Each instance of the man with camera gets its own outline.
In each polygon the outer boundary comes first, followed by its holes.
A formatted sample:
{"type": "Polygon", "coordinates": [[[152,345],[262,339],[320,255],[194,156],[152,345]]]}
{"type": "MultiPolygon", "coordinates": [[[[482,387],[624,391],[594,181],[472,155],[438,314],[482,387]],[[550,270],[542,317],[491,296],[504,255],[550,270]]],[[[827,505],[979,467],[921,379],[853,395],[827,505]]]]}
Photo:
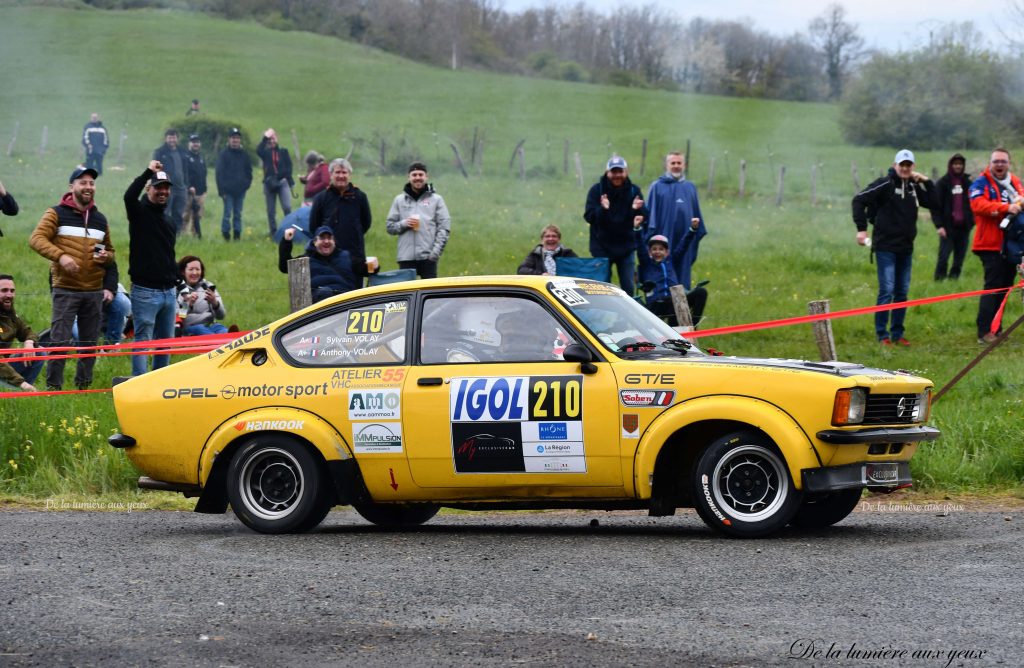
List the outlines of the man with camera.
{"type": "MultiPolygon", "coordinates": [[[[99,336],[103,295],[103,281],[107,266],[114,261],[114,253],[106,217],[98,211],[94,201],[98,172],[92,168],[78,167],[71,173],[69,189],[58,204],[47,209],[31,235],[29,244],[32,249],[51,261],[52,297],[53,301],[50,338],[52,346],[72,346],[72,327],[78,318],[79,346],[95,346],[99,336]]],[[[74,381],[77,389],[87,389],[92,382],[95,357],[89,356],[78,359],[74,381]]],[[[49,359],[46,381],[48,390],[61,390],[63,386],[65,359],[49,359]]]]}
{"type": "MultiPolygon", "coordinates": [[[[1013,285],[1016,274],[1016,265],[1002,255],[1004,231],[1003,222],[1021,213],[1024,203],[1024,187],[1018,177],[1010,173],[1010,153],[1002,148],[997,148],[991,152],[989,165],[971,185],[969,192],[971,209],[974,215],[976,226],[972,250],[982,263],[984,272],[984,289],[1009,288],[1013,285]]],[[[1005,291],[981,296],[976,321],[979,344],[987,344],[996,340],[999,327],[992,331],[993,320],[1002,302],[1005,291]]]]}

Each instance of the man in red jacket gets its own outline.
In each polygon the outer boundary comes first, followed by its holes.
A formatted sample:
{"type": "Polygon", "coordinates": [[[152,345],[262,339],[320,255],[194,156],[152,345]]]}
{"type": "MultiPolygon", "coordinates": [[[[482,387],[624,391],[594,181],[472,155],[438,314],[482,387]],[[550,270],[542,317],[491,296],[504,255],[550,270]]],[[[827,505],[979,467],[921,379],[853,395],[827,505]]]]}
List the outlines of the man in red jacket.
{"type": "MultiPolygon", "coordinates": [[[[1024,207],[1024,187],[1019,179],[1010,173],[1010,154],[1003,148],[997,148],[991,152],[989,165],[972,184],[970,190],[970,201],[976,224],[972,250],[982,262],[984,273],[984,289],[1011,288],[1017,272],[1013,263],[1005,259],[1001,253],[1004,234],[1000,226],[1005,217],[1018,215],[1024,207]]],[[[976,320],[979,343],[990,343],[997,338],[998,331],[992,331],[993,320],[1002,302],[1005,292],[981,296],[976,320]]]]}

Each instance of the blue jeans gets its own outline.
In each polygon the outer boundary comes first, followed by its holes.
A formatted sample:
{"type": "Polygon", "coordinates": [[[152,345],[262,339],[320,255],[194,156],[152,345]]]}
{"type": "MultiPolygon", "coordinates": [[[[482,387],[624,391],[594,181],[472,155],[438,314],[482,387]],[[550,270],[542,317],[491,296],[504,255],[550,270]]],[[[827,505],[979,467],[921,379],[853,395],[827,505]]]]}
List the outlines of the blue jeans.
{"type": "Polygon", "coordinates": [[[264,182],[263,187],[266,205],[269,230],[270,235],[273,236],[277,230],[276,219],[276,208],[277,200],[280,199],[283,216],[287,216],[291,211],[291,191],[287,180],[282,178],[274,182],[264,182]]]}
{"type": "MultiPolygon", "coordinates": [[[[131,291],[131,305],[134,323],[135,341],[139,342],[157,339],[173,338],[177,306],[176,293],[173,288],[160,290],[133,285],[131,291]]],[[[143,375],[147,370],[147,355],[132,355],[132,376],[143,375]]],[[[153,356],[153,370],[167,366],[169,362],[169,355],[163,354],[153,356]]]]}
{"type": "Polygon", "coordinates": [[[185,327],[183,331],[185,336],[193,336],[213,334],[219,334],[228,332],[228,328],[223,324],[215,322],[211,322],[211,323],[203,325],[202,324],[185,327]]]}
{"type": "Polygon", "coordinates": [[[236,240],[240,238],[242,225],[242,213],[245,194],[243,193],[238,195],[226,194],[222,195],[222,200],[224,204],[222,222],[221,221],[222,234],[225,240],[229,239],[233,228],[233,235],[236,240]]]}
{"type": "Polygon", "coordinates": [[[634,277],[635,271],[635,254],[631,252],[627,255],[620,258],[609,258],[610,263],[615,267],[621,288],[631,297],[634,295],[635,289],[634,277]]]}
{"type": "MultiPolygon", "coordinates": [[[[911,279],[912,253],[898,253],[883,251],[875,251],[879,287],[877,305],[904,302],[907,298],[911,279]]],[[[889,338],[895,341],[904,337],[904,324],[906,308],[875,313],[875,327],[878,340],[889,338]]]]}

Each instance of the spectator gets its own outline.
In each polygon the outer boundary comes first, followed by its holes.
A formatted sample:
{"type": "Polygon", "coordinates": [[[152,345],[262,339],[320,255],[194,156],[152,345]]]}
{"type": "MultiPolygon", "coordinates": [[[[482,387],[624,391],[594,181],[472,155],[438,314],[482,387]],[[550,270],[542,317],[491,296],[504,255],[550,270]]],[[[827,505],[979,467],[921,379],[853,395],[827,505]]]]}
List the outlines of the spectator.
{"type": "Polygon", "coordinates": [[[421,162],[414,162],[409,166],[408,175],[409,179],[403,190],[393,201],[386,220],[386,229],[389,234],[398,236],[397,257],[399,268],[414,268],[420,278],[436,278],[438,274],[438,262],[450,235],[451,225],[450,216],[443,198],[435,192],[428,180],[427,166],[421,162]]]}
{"type": "MultiPolygon", "coordinates": [[[[79,166],[70,175],[70,191],[63,196],[60,203],[46,210],[30,237],[29,245],[38,253],[51,261],[52,296],[53,300],[50,337],[52,346],[69,346],[72,342],[72,326],[78,318],[81,346],[96,346],[100,328],[103,280],[106,266],[114,261],[114,252],[106,217],[95,207],[96,170],[79,166]]],[[[86,389],[91,385],[96,357],[78,358],[74,380],[77,389],[86,389]]],[[[65,359],[49,359],[47,366],[47,389],[62,390],[65,359]]]]}
{"type": "MultiPolygon", "coordinates": [[[[16,287],[13,277],[4,273],[0,278],[0,349],[10,349],[15,339],[21,341],[25,350],[30,351],[35,348],[38,337],[29,325],[17,315],[14,305],[16,287]]],[[[32,384],[42,369],[43,363],[41,359],[29,362],[3,362],[4,357],[0,357],[0,381],[26,391],[34,392],[37,388],[32,384]]]]}
{"type": "MultiPolygon", "coordinates": [[[[332,229],[325,225],[316,229],[314,237],[306,246],[304,256],[309,257],[312,298],[314,303],[359,287],[360,280],[356,276],[352,266],[350,253],[337,247],[332,229]]],[[[287,273],[293,245],[294,229],[289,228],[284,231],[279,247],[279,270],[283,273],[287,273]]]]}
{"type": "Polygon", "coordinates": [[[310,214],[309,229],[314,230],[326,225],[332,229],[336,245],[341,249],[348,251],[351,257],[352,271],[358,276],[365,276],[376,269],[368,267],[365,252],[364,237],[373,222],[368,197],[350,181],[352,168],[350,163],[341,157],[331,161],[329,168],[331,180],[330,187],[320,193],[314,198],[310,214]]]}
{"type": "Polygon", "coordinates": [[[606,164],[606,173],[589,190],[585,205],[584,218],[590,225],[590,252],[593,257],[606,257],[615,267],[621,287],[631,297],[634,293],[636,232],[647,219],[648,211],[643,199],[642,191],[629,180],[626,160],[614,155],[606,164]]]}
{"type": "Polygon", "coordinates": [[[179,273],[183,281],[179,288],[177,299],[179,311],[184,310],[186,315],[182,324],[182,332],[187,336],[227,333],[228,327],[215,321],[225,319],[226,313],[224,303],[214,284],[205,279],[205,266],[199,256],[187,255],[178,261],[179,273]]]}
{"type": "MultiPolygon", "coordinates": [[[[675,274],[674,266],[668,260],[670,256],[670,249],[667,238],[662,235],[654,235],[647,240],[648,252],[648,262],[643,263],[640,276],[646,304],[649,310],[663,319],[671,326],[679,326],[672,300],[670,288],[680,284],[675,274]]],[[[686,293],[687,301],[691,315],[691,320],[694,326],[700,322],[707,298],[707,292],[702,283],[686,293]]]]}
{"type": "Polygon", "coordinates": [[[181,234],[183,227],[183,217],[189,186],[186,173],[188,157],[186,153],[178,144],[178,131],[170,127],[165,133],[165,143],[154,151],[152,158],[162,164],[172,186],[169,200],[165,209],[165,213],[170,221],[174,223],[176,234],[181,234]]]}
{"type": "Polygon", "coordinates": [[[268,128],[265,132],[262,140],[257,148],[257,155],[262,159],[264,176],[263,183],[263,189],[265,197],[269,230],[269,234],[272,240],[277,230],[276,221],[276,212],[277,200],[280,199],[283,216],[287,216],[291,211],[291,189],[294,185],[291,160],[287,149],[278,146],[278,138],[273,128],[268,128]]]}
{"type": "Polygon", "coordinates": [[[187,117],[201,113],[200,108],[200,101],[197,99],[192,99],[190,108],[186,112],[187,117]]]}
{"type": "Polygon", "coordinates": [[[572,249],[562,246],[560,229],[555,225],[548,225],[542,229],[540,237],[541,241],[526,257],[516,270],[519,275],[557,275],[556,258],[563,257],[578,257],[572,249]]]}
{"type": "Polygon", "coordinates": [[[704,220],[700,208],[697,190],[694,184],[685,179],[686,161],[680,152],[671,152],[665,158],[666,173],[650,185],[647,201],[649,212],[649,225],[644,238],[660,234],[668,239],[670,254],[669,260],[681,284],[689,291],[691,284],[691,269],[697,258],[700,241],[707,233],[704,220]]]}
{"type": "Polygon", "coordinates": [[[947,173],[935,183],[936,206],[931,210],[931,217],[940,238],[938,256],[934,277],[936,281],[959,278],[974,222],[968,191],[972,178],[965,171],[965,159],[962,154],[956,153],[948,160],[947,173]],[[952,252],[952,266],[949,268],[949,257],[952,252]]]}
{"type": "MultiPolygon", "coordinates": [[[[974,235],[972,250],[982,263],[984,274],[984,289],[1011,288],[1015,280],[1016,266],[1001,254],[1004,234],[1001,224],[1006,218],[1018,215],[1024,206],[1024,187],[1018,177],[1010,173],[1010,153],[1003,148],[997,148],[991,152],[989,165],[971,185],[969,192],[971,210],[977,225],[974,235]]],[[[998,337],[1000,325],[994,322],[1005,292],[981,295],[976,320],[978,342],[984,344],[991,343],[998,337]]]]}
{"type": "MultiPolygon", "coordinates": [[[[905,148],[897,153],[888,174],[874,181],[854,197],[852,203],[853,219],[857,229],[856,242],[861,245],[867,244],[867,226],[870,221],[874,226],[874,241],[872,250],[875,254],[879,287],[876,304],[882,305],[906,301],[910,286],[914,240],[916,236],[919,206],[931,209],[935,206],[935,188],[933,183],[922,174],[914,171],[914,154],[905,148]]],[[[898,345],[909,346],[910,342],[904,337],[906,308],[875,313],[875,328],[877,340],[884,346],[898,345]]]]}
{"type": "Polygon", "coordinates": [[[304,192],[304,201],[308,202],[320,192],[328,188],[330,183],[330,175],[323,155],[315,151],[309,151],[305,157],[305,161],[307,168],[307,173],[299,177],[300,182],[305,183],[304,192]]]}
{"type": "MultiPolygon", "coordinates": [[[[18,204],[10,193],[6,189],[3,183],[0,181],[0,213],[10,216],[14,216],[18,214],[19,210],[18,204]]],[[[4,236],[3,235],[2,229],[0,229],[0,237],[4,236]]]]}
{"type": "Polygon", "coordinates": [[[204,214],[204,207],[207,188],[207,166],[201,151],[201,137],[197,134],[192,134],[189,138],[186,167],[186,172],[188,184],[188,194],[184,214],[183,224],[186,229],[191,225],[194,234],[197,238],[201,238],[201,219],[204,214]]]}
{"type": "Polygon", "coordinates": [[[103,158],[109,147],[109,137],[107,131],[99,117],[98,113],[91,113],[89,122],[83,128],[82,144],[86,152],[85,164],[86,168],[94,169],[99,176],[103,174],[103,158]]]}
{"type": "Polygon", "coordinates": [[[227,147],[220,152],[215,168],[215,173],[218,195],[223,201],[222,234],[225,241],[232,239],[232,230],[234,240],[240,240],[242,225],[242,213],[245,195],[252,183],[252,163],[241,145],[241,134],[239,128],[232,128],[229,135],[227,147]]]}
{"type": "MultiPolygon", "coordinates": [[[[170,178],[159,161],[153,160],[143,172],[130,185],[123,195],[128,220],[130,241],[129,272],[132,281],[131,298],[135,341],[139,342],[173,337],[177,304],[175,287],[179,278],[175,255],[176,228],[164,215],[172,187],[170,178]],[[145,188],[145,195],[140,198],[145,188]]],[[[147,370],[146,355],[132,355],[132,376],[143,375],[147,370]]],[[[170,357],[166,353],[153,356],[152,366],[154,370],[167,366],[170,357]]]]}

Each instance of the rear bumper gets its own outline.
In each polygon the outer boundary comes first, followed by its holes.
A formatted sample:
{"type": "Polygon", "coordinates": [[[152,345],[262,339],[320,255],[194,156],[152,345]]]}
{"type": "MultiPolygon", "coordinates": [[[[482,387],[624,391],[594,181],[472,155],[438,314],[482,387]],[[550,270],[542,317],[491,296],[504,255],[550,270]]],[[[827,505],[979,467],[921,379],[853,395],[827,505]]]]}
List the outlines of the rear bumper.
{"type": "Polygon", "coordinates": [[[909,462],[860,462],[839,466],[808,469],[801,470],[803,491],[813,493],[855,488],[893,489],[911,486],[913,482],[910,471],[909,462]],[[874,480],[871,475],[871,467],[896,464],[896,477],[882,481],[874,480]]]}

